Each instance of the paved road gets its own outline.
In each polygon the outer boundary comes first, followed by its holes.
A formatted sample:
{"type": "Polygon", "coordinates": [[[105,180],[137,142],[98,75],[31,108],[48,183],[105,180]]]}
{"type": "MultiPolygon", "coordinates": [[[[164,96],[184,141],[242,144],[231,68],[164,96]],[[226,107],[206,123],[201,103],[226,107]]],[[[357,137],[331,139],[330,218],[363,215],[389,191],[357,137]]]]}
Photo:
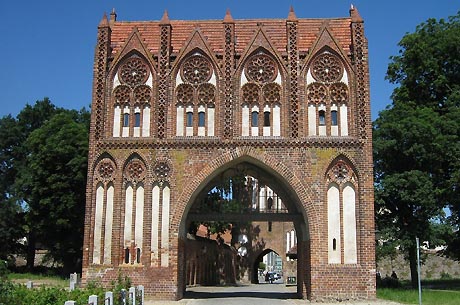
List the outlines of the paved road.
{"type": "MultiPolygon", "coordinates": [[[[296,299],[296,286],[287,287],[281,283],[268,284],[264,283],[258,285],[244,285],[236,287],[198,287],[188,288],[183,300],[177,301],[146,301],[146,305],[209,305],[213,304],[224,305],[280,305],[289,305],[312,304],[307,300],[296,299]]],[[[375,300],[376,301],[368,301],[350,302],[346,301],[338,303],[315,303],[321,305],[376,305],[397,305],[398,303],[375,300]]]]}

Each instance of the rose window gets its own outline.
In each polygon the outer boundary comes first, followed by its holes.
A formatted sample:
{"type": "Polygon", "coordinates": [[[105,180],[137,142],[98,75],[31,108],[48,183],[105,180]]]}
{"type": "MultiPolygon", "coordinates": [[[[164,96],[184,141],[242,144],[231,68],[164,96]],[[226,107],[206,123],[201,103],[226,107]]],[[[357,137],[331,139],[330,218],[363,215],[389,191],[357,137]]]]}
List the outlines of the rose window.
{"type": "Polygon", "coordinates": [[[243,88],[243,101],[247,103],[258,103],[259,101],[259,88],[258,86],[254,84],[248,83],[243,88]]]}
{"type": "Polygon", "coordinates": [[[138,86],[134,91],[134,96],[136,101],[143,102],[147,102],[150,100],[151,96],[151,88],[145,85],[140,85],[142,86],[138,86]]]}
{"type": "Polygon", "coordinates": [[[328,177],[329,181],[333,181],[339,184],[349,181],[354,181],[357,179],[356,178],[353,171],[343,160],[339,160],[330,170],[328,173],[328,177]]]}
{"type": "Polygon", "coordinates": [[[312,74],[314,78],[320,81],[329,83],[334,82],[340,80],[343,74],[343,67],[341,63],[337,57],[329,53],[324,53],[315,59],[312,65],[312,74]]]}
{"type": "Polygon", "coordinates": [[[334,102],[340,103],[347,102],[348,100],[348,86],[342,83],[335,83],[337,84],[332,84],[330,88],[331,96],[331,100],[334,102]]]}
{"type": "Polygon", "coordinates": [[[327,90],[325,86],[321,84],[317,83],[312,83],[314,84],[310,84],[307,88],[307,98],[309,102],[317,103],[320,102],[324,102],[325,99],[327,95],[327,90]]]}
{"type": "Polygon", "coordinates": [[[212,73],[212,68],[209,62],[205,57],[198,55],[194,55],[185,61],[181,69],[182,78],[188,82],[193,84],[197,84],[209,81],[211,77],[212,73]]]}
{"type": "Polygon", "coordinates": [[[114,168],[111,162],[109,161],[104,161],[100,163],[97,171],[99,175],[102,179],[111,179],[114,172],[114,168]]]}
{"type": "Polygon", "coordinates": [[[263,92],[264,100],[267,102],[279,102],[280,100],[280,90],[279,85],[278,85],[274,83],[272,83],[265,85],[263,88],[263,92]]]}
{"type": "Polygon", "coordinates": [[[198,89],[198,98],[199,102],[207,104],[208,103],[214,103],[215,93],[215,88],[212,84],[206,83],[207,84],[202,84],[198,89]]]}
{"type": "Polygon", "coordinates": [[[121,80],[132,87],[140,84],[144,84],[147,80],[149,75],[149,71],[147,65],[139,58],[131,58],[121,66],[119,76],[121,80]]]}
{"type": "Polygon", "coordinates": [[[193,89],[191,85],[186,84],[182,84],[178,86],[176,92],[177,99],[179,102],[186,103],[193,103],[193,89]]]}
{"type": "Polygon", "coordinates": [[[247,78],[254,82],[261,83],[265,83],[273,81],[277,75],[277,68],[275,63],[269,56],[261,54],[262,55],[257,55],[250,58],[246,66],[246,74],[247,78]]]}
{"type": "Polygon", "coordinates": [[[142,162],[141,162],[137,160],[132,160],[128,165],[126,169],[126,175],[128,179],[138,181],[142,179],[145,175],[145,171],[142,162]]]}
{"type": "Polygon", "coordinates": [[[114,95],[117,101],[120,102],[128,102],[129,100],[131,90],[128,86],[120,85],[115,90],[114,95]]]}

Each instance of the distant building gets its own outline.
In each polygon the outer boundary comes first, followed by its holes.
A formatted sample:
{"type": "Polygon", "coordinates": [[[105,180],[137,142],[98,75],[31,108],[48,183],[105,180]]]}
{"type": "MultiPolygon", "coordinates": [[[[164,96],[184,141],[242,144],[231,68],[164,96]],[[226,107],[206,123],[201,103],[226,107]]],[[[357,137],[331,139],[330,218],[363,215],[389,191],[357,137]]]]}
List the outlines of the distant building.
{"type": "MultiPolygon", "coordinates": [[[[99,23],[95,53],[83,265],[83,281],[100,280],[107,286],[121,274],[130,276],[134,285],[144,285],[147,295],[159,299],[181,299],[191,278],[188,269],[193,256],[211,257],[201,245],[212,241],[187,239],[187,228],[192,221],[224,220],[234,222],[258,224],[265,237],[252,244],[245,257],[249,277],[253,279],[263,255],[272,251],[278,253],[295,278],[299,297],[314,300],[375,297],[375,276],[372,147],[367,41],[364,34],[364,23],[356,8],[351,7],[349,18],[298,19],[292,8],[286,19],[234,19],[228,11],[222,20],[170,20],[166,11],[160,21],[119,21],[114,11],[99,23]],[[275,198],[263,197],[264,201],[239,213],[194,213],[196,205],[220,179],[241,173],[256,178],[262,186],[268,186],[282,201],[285,211],[270,212],[277,207],[275,198]]],[[[213,264],[202,266],[211,270],[208,279],[213,280],[213,264]]],[[[230,247],[222,253],[234,255],[230,247]]],[[[252,240],[257,232],[250,232],[252,240]]],[[[248,197],[243,202],[254,202],[248,197]]]]}

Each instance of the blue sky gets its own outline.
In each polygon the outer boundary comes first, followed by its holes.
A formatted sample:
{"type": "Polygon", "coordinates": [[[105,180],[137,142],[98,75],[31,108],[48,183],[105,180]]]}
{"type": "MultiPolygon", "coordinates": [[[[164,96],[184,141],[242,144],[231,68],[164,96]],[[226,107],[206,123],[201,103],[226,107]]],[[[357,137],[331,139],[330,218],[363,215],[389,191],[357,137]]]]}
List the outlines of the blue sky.
{"type": "Polygon", "coordinates": [[[398,54],[398,43],[405,34],[414,32],[417,25],[429,18],[444,19],[456,14],[460,9],[460,2],[456,0],[353,0],[348,1],[340,0],[320,1],[298,0],[283,1],[263,0],[159,0],[137,1],[83,0],[73,1],[51,0],[39,1],[0,1],[0,32],[2,41],[0,51],[0,117],[11,113],[14,117],[26,105],[48,96],[56,106],[72,109],[90,108],[92,89],[92,73],[97,26],[105,11],[109,13],[114,7],[118,15],[117,20],[159,20],[167,9],[171,20],[223,19],[228,8],[234,19],[257,18],[287,18],[291,4],[298,18],[328,18],[349,16],[349,10],[351,3],[357,8],[364,20],[365,33],[369,43],[369,51],[371,86],[371,100],[372,120],[391,102],[390,97],[394,87],[385,78],[390,56],[398,54]]]}

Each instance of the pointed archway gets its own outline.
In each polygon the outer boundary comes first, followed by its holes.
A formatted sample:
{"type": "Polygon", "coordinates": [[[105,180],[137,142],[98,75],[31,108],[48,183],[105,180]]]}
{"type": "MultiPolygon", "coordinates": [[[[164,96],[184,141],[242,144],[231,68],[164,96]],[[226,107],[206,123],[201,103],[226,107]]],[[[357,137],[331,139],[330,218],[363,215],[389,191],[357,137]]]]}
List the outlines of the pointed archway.
{"type": "MultiPolygon", "coordinates": [[[[309,273],[310,263],[307,259],[311,256],[306,252],[309,247],[308,224],[307,212],[299,195],[295,190],[292,183],[294,176],[288,174],[288,178],[272,167],[268,163],[260,160],[260,155],[256,158],[248,154],[244,154],[215,168],[206,175],[191,193],[180,226],[180,235],[183,241],[187,240],[188,227],[195,222],[199,223],[217,221],[231,223],[251,223],[250,229],[245,228],[245,232],[249,232],[250,240],[247,259],[236,252],[237,259],[247,261],[243,272],[246,280],[250,282],[257,282],[256,264],[263,257],[262,253],[274,252],[280,254],[284,261],[289,260],[288,255],[289,249],[286,245],[285,233],[287,230],[296,232],[295,240],[300,244],[295,247],[299,250],[298,256],[304,260],[300,264],[296,264],[295,277],[299,279],[297,286],[297,296],[305,298],[309,290],[309,273]],[[259,186],[266,186],[272,191],[271,196],[278,196],[281,203],[273,204],[267,192],[265,199],[259,197],[256,205],[252,200],[239,208],[231,211],[215,207],[208,210],[204,209],[202,203],[204,197],[225,179],[237,175],[255,178],[259,186]],[[265,234],[260,234],[260,228],[264,228],[265,234]],[[276,234],[271,229],[277,225],[276,234]],[[284,224],[288,223],[289,229],[285,229],[284,224]],[[266,204],[262,204],[260,200],[265,200],[266,204]]],[[[178,278],[182,279],[183,291],[186,292],[187,280],[190,276],[190,264],[187,264],[187,256],[194,251],[187,247],[187,242],[182,242],[184,246],[181,252],[185,253],[182,258],[182,269],[178,270],[178,278]]],[[[195,275],[198,270],[205,270],[206,278],[219,278],[209,273],[209,268],[213,265],[208,262],[193,271],[195,275]]],[[[228,245],[230,249],[238,250],[236,245],[242,245],[231,241],[228,245]]],[[[277,166],[281,168],[282,164],[277,161],[277,166]]],[[[195,260],[195,266],[201,264],[195,260]]],[[[235,235],[230,238],[235,241],[235,235]]]]}

